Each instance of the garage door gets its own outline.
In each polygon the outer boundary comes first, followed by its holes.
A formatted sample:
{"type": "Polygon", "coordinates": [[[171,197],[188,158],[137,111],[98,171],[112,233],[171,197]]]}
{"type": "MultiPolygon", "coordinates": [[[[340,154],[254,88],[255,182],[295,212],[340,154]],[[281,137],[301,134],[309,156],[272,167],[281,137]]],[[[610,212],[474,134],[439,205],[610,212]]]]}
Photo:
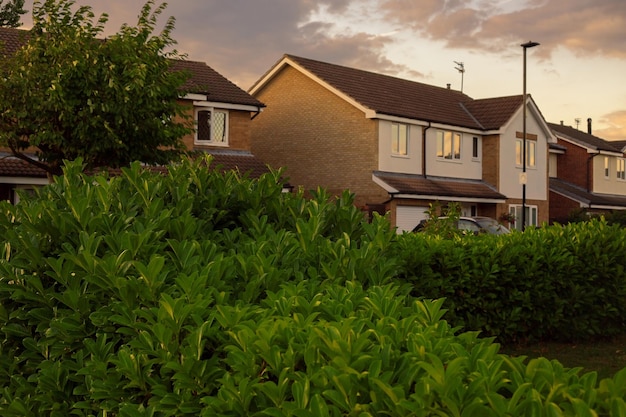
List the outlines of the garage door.
{"type": "Polygon", "coordinates": [[[410,231],[422,220],[427,218],[426,212],[428,208],[427,207],[407,206],[397,206],[396,213],[396,221],[397,233],[401,233],[405,231],[410,231]]]}

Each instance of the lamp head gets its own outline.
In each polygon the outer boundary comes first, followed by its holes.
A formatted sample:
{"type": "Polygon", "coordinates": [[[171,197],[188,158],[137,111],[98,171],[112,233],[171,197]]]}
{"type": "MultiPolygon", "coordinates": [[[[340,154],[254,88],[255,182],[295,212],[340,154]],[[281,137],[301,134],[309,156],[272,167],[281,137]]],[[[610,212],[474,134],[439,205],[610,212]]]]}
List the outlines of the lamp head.
{"type": "Polygon", "coordinates": [[[521,46],[526,49],[527,48],[531,48],[540,45],[538,42],[529,41],[529,42],[524,43],[519,46],[521,46]]]}

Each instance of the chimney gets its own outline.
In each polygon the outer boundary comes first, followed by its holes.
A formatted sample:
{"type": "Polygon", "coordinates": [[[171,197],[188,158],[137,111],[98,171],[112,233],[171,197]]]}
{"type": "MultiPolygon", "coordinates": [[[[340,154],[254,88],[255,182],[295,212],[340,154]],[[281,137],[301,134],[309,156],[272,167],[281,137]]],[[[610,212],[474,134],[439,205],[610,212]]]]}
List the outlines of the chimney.
{"type": "Polygon", "coordinates": [[[592,120],[593,119],[589,118],[587,120],[587,133],[591,135],[592,133],[592,120]]]}
{"type": "Polygon", "coordinates": [[[449,83],[447,83],[447,89],[451,89],[451,84],[449,83]]]}
{"type": "Polygon", "coordinates": [[[562,126],[564,125],[564,121],[562,119],[560,122],[561,127],[562,126]]]}

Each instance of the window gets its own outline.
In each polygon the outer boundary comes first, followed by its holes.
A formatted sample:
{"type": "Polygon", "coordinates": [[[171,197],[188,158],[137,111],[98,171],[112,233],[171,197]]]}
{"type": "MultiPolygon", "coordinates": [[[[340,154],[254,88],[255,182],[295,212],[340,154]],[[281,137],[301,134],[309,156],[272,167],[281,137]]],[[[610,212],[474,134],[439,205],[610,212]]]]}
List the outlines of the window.
{"type": "MultiPolygon", "coordinates": [[[[536,142],[527,140],[526,143],[526,167],[536,167],[536,142]]],[[[522,162],[523,144],[522,139],[516,139],[516,145],[515,149],[516,153],[516,165],[522,167],[522,162]]]]}
{"type": "Polygon", "coordinates": [[[617,160],[617,178],[620,180],[626,180],[625,159],[619,158],[617,160]]]}
{"type": "Polygon", "coordinates": [[[400,124],[392,123],[392,154],[397,155],[407,155],[408,147],[408,125],[400,124]]]}
{"type": "Polygon", "coordinates": [[[196,120],[197,124],[196,139],[197,142],[224,145],[228,145],[228,113],[222,110],[208,109],[199,109],[196,113],[196,120]]]}
{"type": "Polygon", "coordinates": [[[479,153],[479,138],[477,137],[473,137],[472,142],[472,158],[476,160],[480,158],[479,153]]]}
{"type": "Polygon", "coordinates": [[[440,158],[450,160],[461,160],[461,136],[459,133],[455,133],[447,131],[437,131],[437,157],[440,158]]]}
{"type": "MultiPolygon", "coordinates": [[[[530,206],[526,205],[525,216],[525,221],[526,227],[534,227],[538,226],[537,216],[538,214],[537,210],[537,206],[530,206]]],[[[509,213],[514,215],[515,219],[513,227],[518,230],[522,230],[522,205],[510,205],[509,208],[509,213]]]]}
{"type": "Polygon", "coordinates": [[[607,180],[610,176],[610,172],[609,157],[605,156],[604,159],[604,175],[607,180]]]}

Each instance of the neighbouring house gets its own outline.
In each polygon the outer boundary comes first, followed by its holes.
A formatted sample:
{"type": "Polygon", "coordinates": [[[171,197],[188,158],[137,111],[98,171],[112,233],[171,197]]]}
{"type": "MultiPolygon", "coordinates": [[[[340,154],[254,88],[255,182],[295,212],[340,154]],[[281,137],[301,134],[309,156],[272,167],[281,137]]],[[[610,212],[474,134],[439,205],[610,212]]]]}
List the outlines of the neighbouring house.
{"type": "Polygon", "coordinates": [[[521,186],[523,137],[523,95],[476,100],[455,90],[290,55],[285,55],[252,86],[248,92],[268,106],[253,122],[252,152],[273,166],[283,166],[292,186],[311,190],[320,186],[337,195],[347,188],[355,195],[355,203],[364,210],[389,213],[392,224],[401,232],[411,230],[425,217],[430,204],[456,202],[462,204],[462,215],[481,215],[499,219],[511,213],[519,219],[511,226],[521,228],[521,212],[525,202],[527,225],[538,225],[548,221],[548,147],[556,141],[535,102],[528,95],[526,133],[526,196],[524,200],[521,186]]]}
{"type": "Polygon", "coordinates": [[[607,141],[592,134],[591,119],[588,119],[587,133],[570,126],[552,123],[548,124],[556,136],[558,148],[551,151],[550,188],[550,221],[554,222],[565,223],[572,213],[582,209],[589,213],[603,214],[614,210],[626,210],[626,156],[623,142],[615,142],[607,141]]]}
{"type": "MultiPolygon", "coordinates": [[[[222,170],[237,170],[255,178],[269,171],[268,166],[251,152],[251,120],[265,108],[264,104],[240,88],[203,62],[175,60],[172,66],[173,71],[189,71],[190,77],[183,87],[188,93],[180,98],[181,102],[187,106],[197,127],[195,132],[182,139],[188,149],[212,154],[214,166],[222,170]]],[[[8,151],[0,149],[0,199],[16,202],[18,189],[29,189],[49,182],[46,172],[12,156],[8,151]]],[[[25,44],[29,31],[18,29],[0,28],[0,47],[3,53],[9,56],[25,44]]]]}

